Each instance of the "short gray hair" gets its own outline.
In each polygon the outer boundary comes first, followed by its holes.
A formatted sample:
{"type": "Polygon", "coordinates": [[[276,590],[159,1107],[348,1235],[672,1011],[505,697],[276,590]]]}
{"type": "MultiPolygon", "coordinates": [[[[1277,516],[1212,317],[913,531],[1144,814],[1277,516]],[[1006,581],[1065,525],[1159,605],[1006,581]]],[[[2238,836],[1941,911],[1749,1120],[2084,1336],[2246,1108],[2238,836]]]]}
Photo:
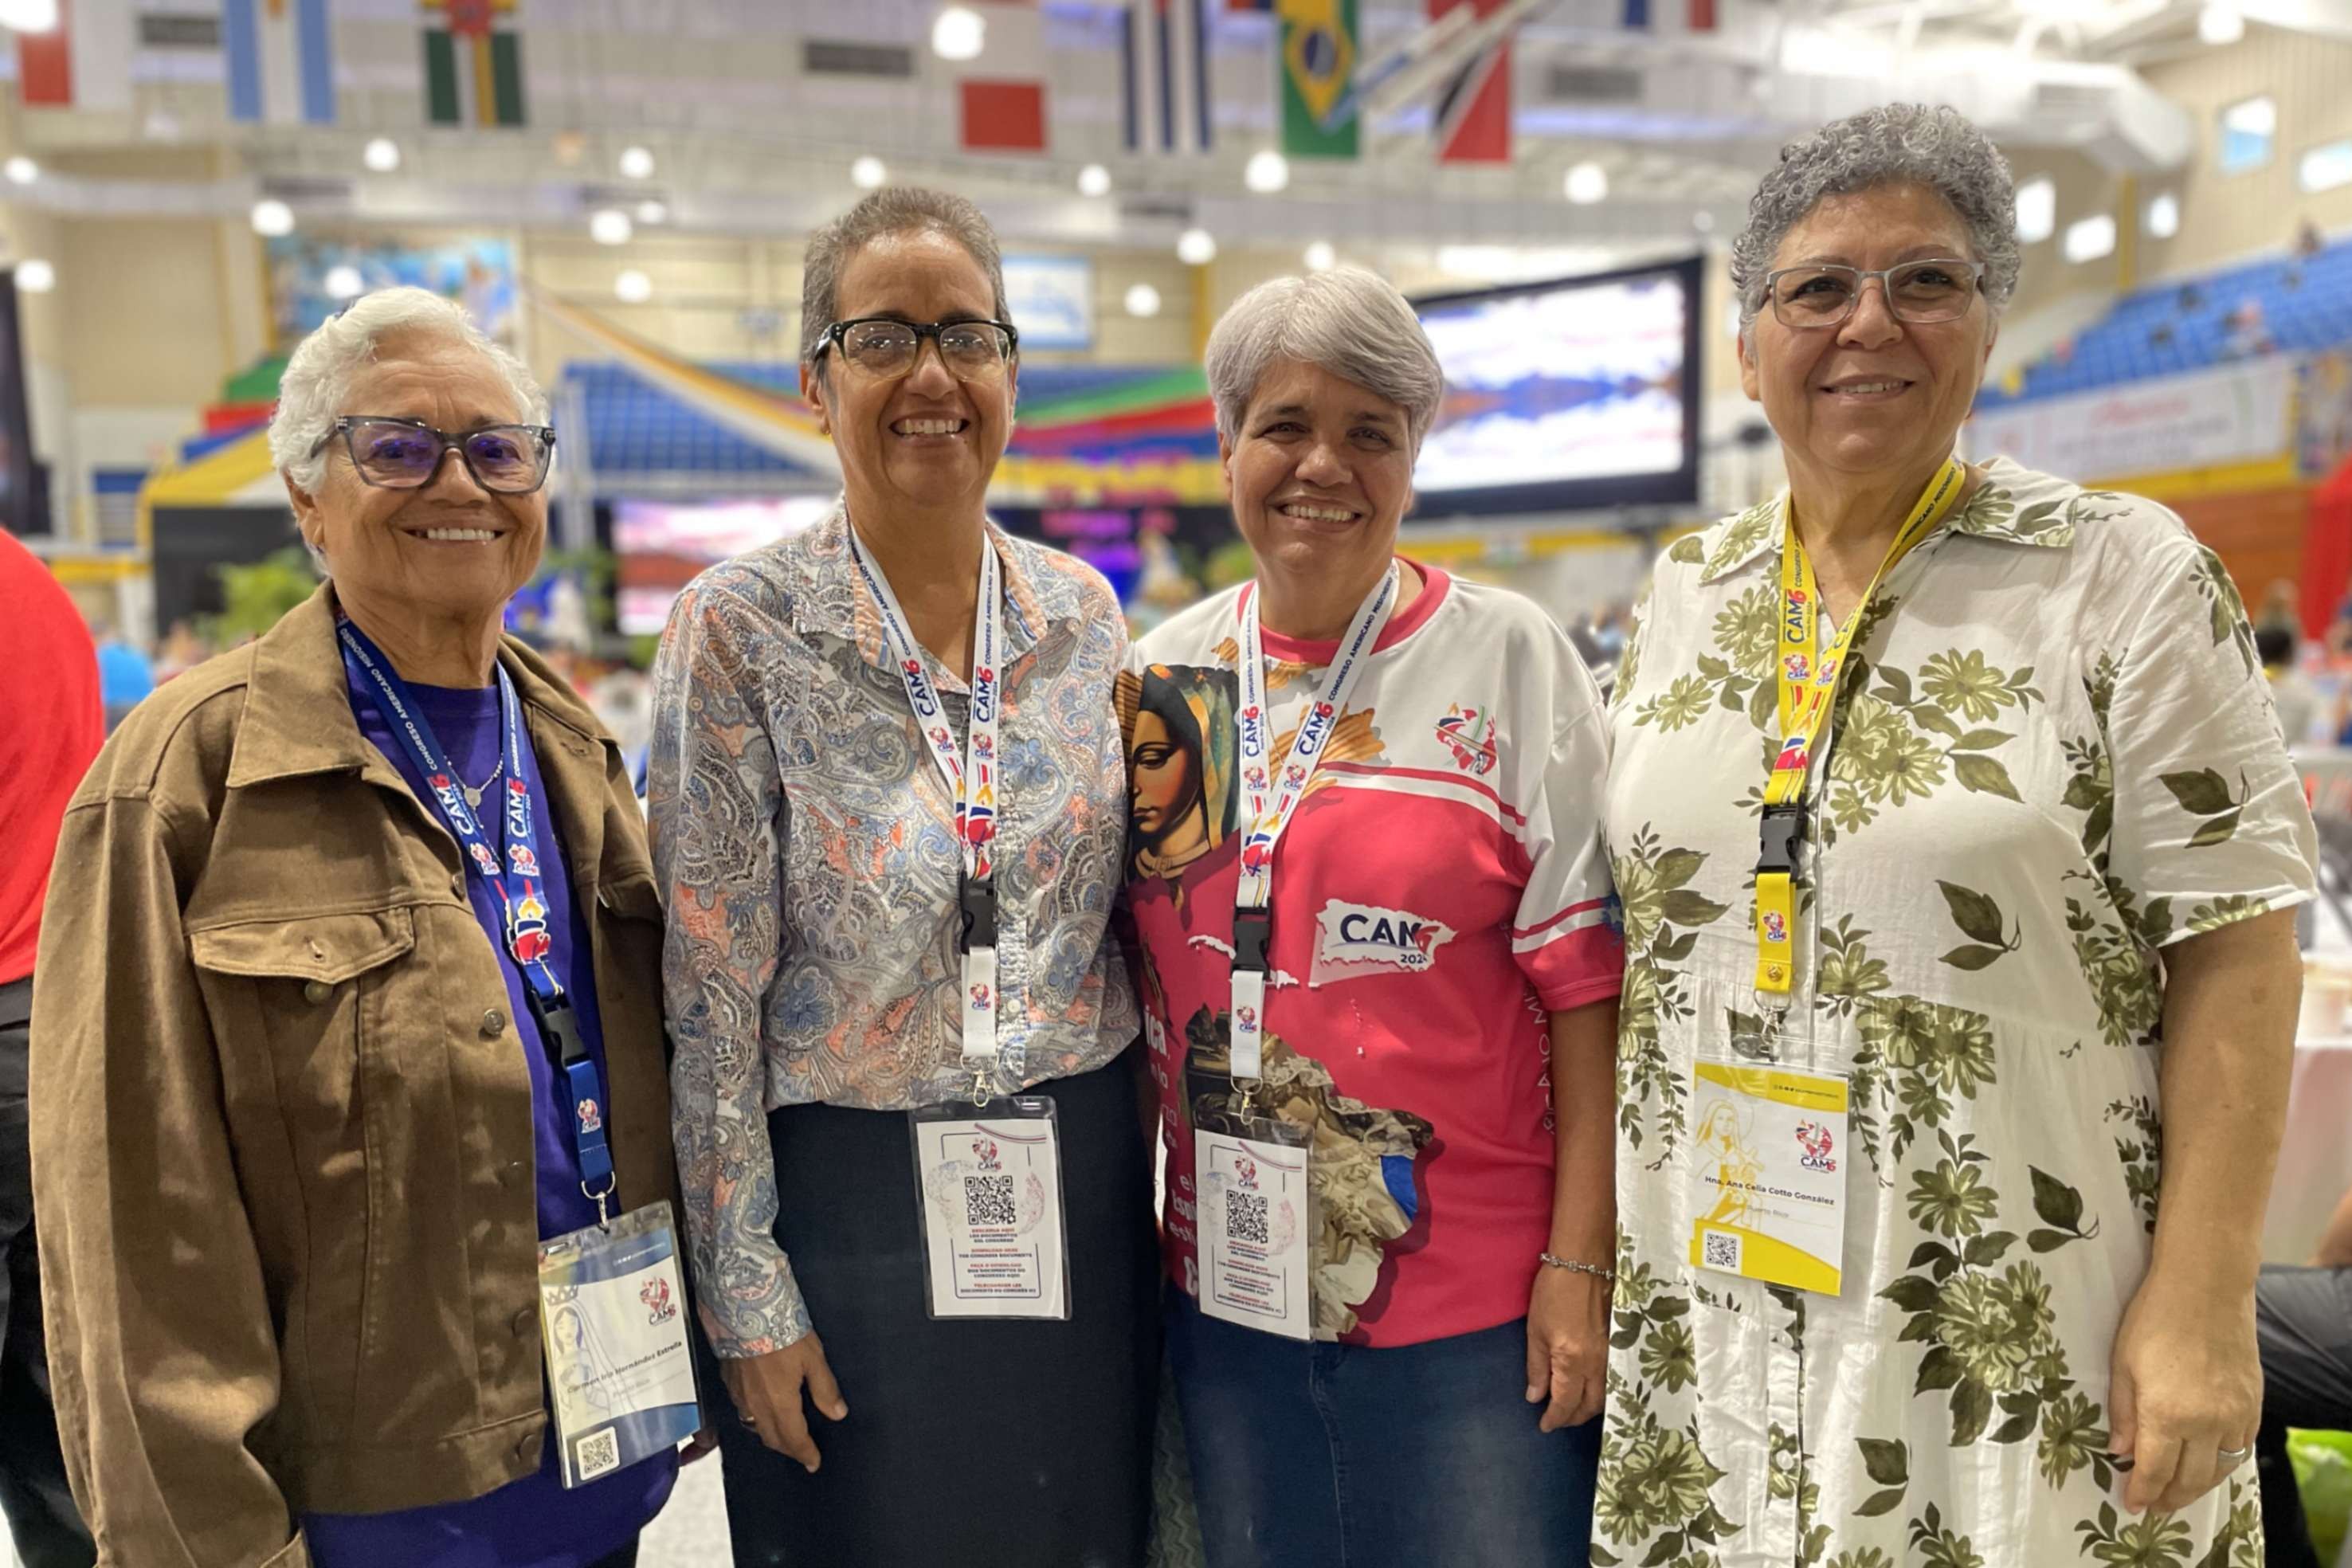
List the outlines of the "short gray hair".
{"type": "Polygon", "coordinates": [[[1950,107],[1897,103],[1881,106],[1828,124],[1809,137],[1782,147],[1780,163],[1767,174],[1749,201],[1748,223],[1732,248],[1730,267],[1744,332],[1765,303],[1765,281],[1782,241],[1825,197],[1915,183],[1934,190],[1961,218],[1974,258],[1987,265],[1982,287],[1990,310],[1996,317],[2013,293],[2021,268],[2021,249],[2015,235],[2015,195],[2011,172],[2002,153],[1976,124],[1950,107]]]}
{"type": "Polygon", "coordinates": [[[962,196],[921,187],[902,186],[879,188],[812,236],[804,254],[802,295],[801,364],[814,367],[827,329],[837,318],[840,279],[850,260],[867,245],[881,238],[912,233],[933,232],[956,242],[970,254],[989,281],[996,320],[1011,321],[998,238],[977,205],[962,196]]]}
{"type": "Polygon", "coordinates": [[[1412,305],[1386,279],[1360,268],[1343,267],[1308,276],[1277,278],[1249,289],[1226,311],[1209,336],[1204,364],[1219,434],[1229,445],[1235,440],[1243,416],[1267,369],[1277,361],[1291,360],[1319,367],[1403,408],[1407,417],[1411,449],[1415,456],[1441,405],[1444,380],[1434,351],[1412,305]]]}
{"type": "Polygon", "coordinates": [[[512,390],[519,419],[544,423],[548,416],[546,397],[525,363],[483,333],[461,307],[424,289],[400,286],[364,294],[307,336],[288,360],[268,435],[273,463],[304,490],[314,494],[323,482],[328,455],[320,445],[331,434],[354,376],[376,359],[378,347],[386,339],[418,338],[471,348],[483,355],[512,390]]]}

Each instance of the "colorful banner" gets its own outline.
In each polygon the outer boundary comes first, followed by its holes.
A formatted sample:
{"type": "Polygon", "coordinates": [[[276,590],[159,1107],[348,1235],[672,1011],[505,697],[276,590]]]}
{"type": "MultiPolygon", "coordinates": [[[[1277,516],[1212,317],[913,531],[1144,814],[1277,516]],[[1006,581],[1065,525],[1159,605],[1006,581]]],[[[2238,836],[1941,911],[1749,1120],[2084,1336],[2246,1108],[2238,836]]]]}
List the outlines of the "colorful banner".
{"type": "Polygon", "coordinates": [[[1279,0],[1282,150],[1291,157],[1354,158],[1360,153],[1360,117],[1352,101],[1343,103],[1359,61],[1358,0],[1279,0]]]}
{"type": "Polygon", "coordinates": [[[230,118],[246,122],[332,124],[337,116],[329,0],[223,0],[221,30],[230,118]]]}
{"type": "Polygon", "coordinates": [[[432,123],[520,126],[526,122],[520,38],[513,31],[498,32],[492,24],[499,15],[512,16],[519,0],[421,0],[427,12],[440,12],[446,26],[427,28],[424,36],[427,118],[432,123]]]}
{"type": "Polygon", "coordinates": [[[1978,415],[1966,429],[1965,448],[1972,461],[2006,455],[2028,468],[2078,477],[2085,483],[2259,461],[2289,452],[2294,437],[2291,404],[2296,367],[2289,356],[2273,356],[2196,374],[2129,383],[2075,395],[2034,399],[1978,415]]]}

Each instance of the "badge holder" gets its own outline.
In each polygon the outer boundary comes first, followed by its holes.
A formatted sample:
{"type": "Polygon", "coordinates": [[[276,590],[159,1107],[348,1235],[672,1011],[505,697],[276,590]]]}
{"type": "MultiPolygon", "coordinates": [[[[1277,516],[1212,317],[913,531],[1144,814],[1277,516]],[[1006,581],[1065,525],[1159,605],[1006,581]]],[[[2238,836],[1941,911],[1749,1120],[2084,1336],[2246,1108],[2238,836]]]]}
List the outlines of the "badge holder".
{"type": "Polygon", "coordinates": [[[1847,1184],[1849,1083],[1844,1076],[1738,1061],[1698,1060],[1692,1078],[1689,1263],[1692,1267],[1829,1296],[1840,1295],[1847,1184]]]}
{"type": "Polygon", "coordinates": [[[1025,1095],[949,1103],[909,1112],[930,1318],[1068,1320],[1071,1310],[1056,1104],[1047,1097],[1025,1095]]]}
{"type": "Polygon", "coordinates": [[[670,1205],[661,1201],[539,1244],[539,1283],[541,1320],[563,1487],[578,1488],[670,1448],[694,1435],[701,1422],[677,1236],[670,1205]]]}

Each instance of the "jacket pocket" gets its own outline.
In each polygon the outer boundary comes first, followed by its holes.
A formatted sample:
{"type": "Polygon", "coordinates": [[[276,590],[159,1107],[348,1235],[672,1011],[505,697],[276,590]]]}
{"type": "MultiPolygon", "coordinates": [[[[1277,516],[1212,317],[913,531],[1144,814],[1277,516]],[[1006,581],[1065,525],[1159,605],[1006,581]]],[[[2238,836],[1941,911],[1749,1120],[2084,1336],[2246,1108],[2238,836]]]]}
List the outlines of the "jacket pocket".
{"type": "Polygon", "coordinates": [[[371,1170],[363,1058],[388,1048],[397,1030],[431,1026],[415,1005],[415,922],[408,907],[226,925],[190,933],[192,955],[213,1014],[231,1121],[237,1124],[248,1214],[278,1317],[290,1407],[287,1410],[315,1439],[336,1440],[349,1430],[356,1403],[371,1232],[371,1170]]]}

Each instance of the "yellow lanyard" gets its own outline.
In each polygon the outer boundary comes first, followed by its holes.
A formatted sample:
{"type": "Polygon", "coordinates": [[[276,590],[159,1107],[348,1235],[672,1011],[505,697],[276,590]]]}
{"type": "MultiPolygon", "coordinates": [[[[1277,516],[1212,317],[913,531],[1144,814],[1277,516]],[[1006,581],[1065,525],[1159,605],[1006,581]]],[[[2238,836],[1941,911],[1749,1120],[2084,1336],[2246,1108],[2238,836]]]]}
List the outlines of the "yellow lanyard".
{"type": "Polygon", "coordinates": [[[1796,848],[1806,834],[1804,796],[1813,759],[1829,752],[1838,676],[1873,596],[1899,562],[1928,536],[1958,499],[1967,473],[1957,458],[1948,458],[1916,502],[1869,584],[1826,650],[1820,647],[1821,600],[1815,574],[1800,543],[1788,501],[1782,506],[1783,542],[1777,679],[1780,746],[1765,790],[1756,882],[1757,989],[1760,993],[1787,994],[1793,984],[1796,848]]]}

